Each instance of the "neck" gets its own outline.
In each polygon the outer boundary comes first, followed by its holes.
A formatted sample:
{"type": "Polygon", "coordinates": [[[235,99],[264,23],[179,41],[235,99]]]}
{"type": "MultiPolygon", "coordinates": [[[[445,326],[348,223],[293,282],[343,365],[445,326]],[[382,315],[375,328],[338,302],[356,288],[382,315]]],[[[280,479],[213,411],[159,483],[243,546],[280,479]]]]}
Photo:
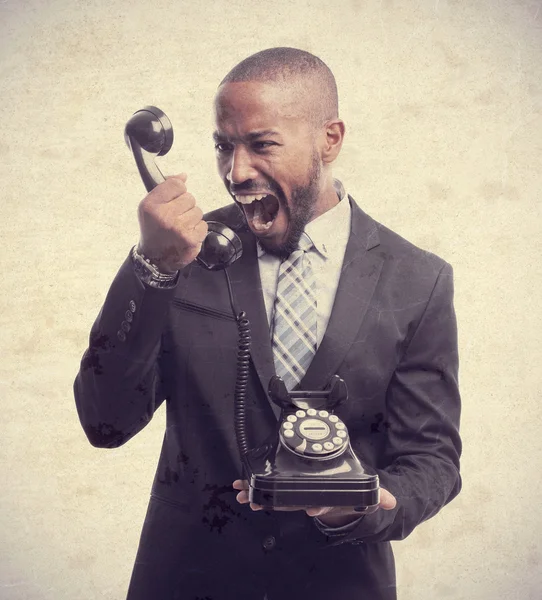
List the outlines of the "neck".
{"type": "Polygon", "coordinates": [[[338,204],[339,199],[333,183],[333,178],[330,173],[325,179],[323,183],[317,204],[316,204],[314,213],[311,219],[311,221],[317,218],[338,204]]]}

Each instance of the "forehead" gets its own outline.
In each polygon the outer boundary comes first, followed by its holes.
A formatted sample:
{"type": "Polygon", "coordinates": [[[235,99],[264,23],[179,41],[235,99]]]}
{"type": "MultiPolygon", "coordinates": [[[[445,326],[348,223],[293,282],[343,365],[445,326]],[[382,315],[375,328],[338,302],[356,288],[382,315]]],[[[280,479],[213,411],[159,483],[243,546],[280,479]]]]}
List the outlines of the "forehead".
{"type": "Polygon", "coordinates": [[[220,87],[215,98],[215,116],[217,128],[226,132],[230,129],[240,132],[241,129],[245,131],[272,127],[289,129],[297,126],[305,120],[300,100],[298,87],[293,85],[289,86],[278,83],[268,83],[252,81],[243,82],[227,83],[220,87]]]}

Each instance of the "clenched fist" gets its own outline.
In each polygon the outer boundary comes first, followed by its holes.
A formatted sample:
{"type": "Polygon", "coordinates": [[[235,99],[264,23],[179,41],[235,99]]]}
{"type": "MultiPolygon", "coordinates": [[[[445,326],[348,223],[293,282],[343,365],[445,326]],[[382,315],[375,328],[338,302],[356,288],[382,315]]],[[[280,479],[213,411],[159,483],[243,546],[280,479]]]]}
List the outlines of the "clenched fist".
{"type": "Polygon", "coordinates": [[[202,219],[203,215],[194,198],[187,190],[186,183],[187,175],[183,174],[169,177],[149,193],[141,202],[138,208],[138,213],[140,228],[140,238],[138,249],[142,253],[164,273],[172,273],[183,268],[195,259],[199,253],[208,230],[207,223],[202,219]]]}

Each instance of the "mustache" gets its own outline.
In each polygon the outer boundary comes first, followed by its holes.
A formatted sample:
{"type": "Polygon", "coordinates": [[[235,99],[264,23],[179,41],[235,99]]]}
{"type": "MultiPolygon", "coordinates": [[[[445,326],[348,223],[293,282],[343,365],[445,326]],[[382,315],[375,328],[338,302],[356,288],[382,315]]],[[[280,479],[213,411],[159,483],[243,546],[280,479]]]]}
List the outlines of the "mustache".
{"type": "Polygon", "coordinates": [[[269,184],[259,184],[255,182],[250,181],[245,183],[239,184],[230,184],[228,187],[232,195],[243,193],[257,192],[258,193],[264,193],[276,195],[277,191],[273,186],[269,186],[269,184]]]}

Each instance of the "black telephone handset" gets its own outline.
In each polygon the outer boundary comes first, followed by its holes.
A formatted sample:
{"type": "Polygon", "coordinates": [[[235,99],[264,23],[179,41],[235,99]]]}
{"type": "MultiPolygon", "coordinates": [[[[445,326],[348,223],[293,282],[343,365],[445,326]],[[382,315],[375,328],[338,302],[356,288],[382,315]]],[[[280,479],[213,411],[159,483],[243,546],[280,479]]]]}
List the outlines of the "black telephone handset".
{"type": "MultiPolygon", "coordinates": [[[[148,193],[166,179],[163,175],[153,159],[153,155],[162,156],[168,153],[172,146],[173,140],[173,127],[168,117],[159,109],[153,106],[147,106],[133,114],[127,123],[125,129],[125,140],[132,152],[141,177],[148,193]]],[[[242,255],[242,244],[237,235],[230,229],[224,225],[215,221],[207,221],[208,227],[208,233],[196,260],[200,265],[209,270],[219,270],[224,269],[230,265],[242,255]]]]}
{"type": "Polygon", "coordinates": [[[288,392],[282,379],[276,376],[271,379],[268,392],[271,400],[283,410],[274,436],[266,443],[245,453],[243,461],[246,476],[249,482],[249,495],[250,501],[268,508],[292,506],[310,507],[343,506],[364,510],[379,504],[379,475],[369,473],[352,450],[346,425],[333,411],[348,398],[345,381],[334,375],[327,390],[320,391],[296,391],[288,392]]]}

